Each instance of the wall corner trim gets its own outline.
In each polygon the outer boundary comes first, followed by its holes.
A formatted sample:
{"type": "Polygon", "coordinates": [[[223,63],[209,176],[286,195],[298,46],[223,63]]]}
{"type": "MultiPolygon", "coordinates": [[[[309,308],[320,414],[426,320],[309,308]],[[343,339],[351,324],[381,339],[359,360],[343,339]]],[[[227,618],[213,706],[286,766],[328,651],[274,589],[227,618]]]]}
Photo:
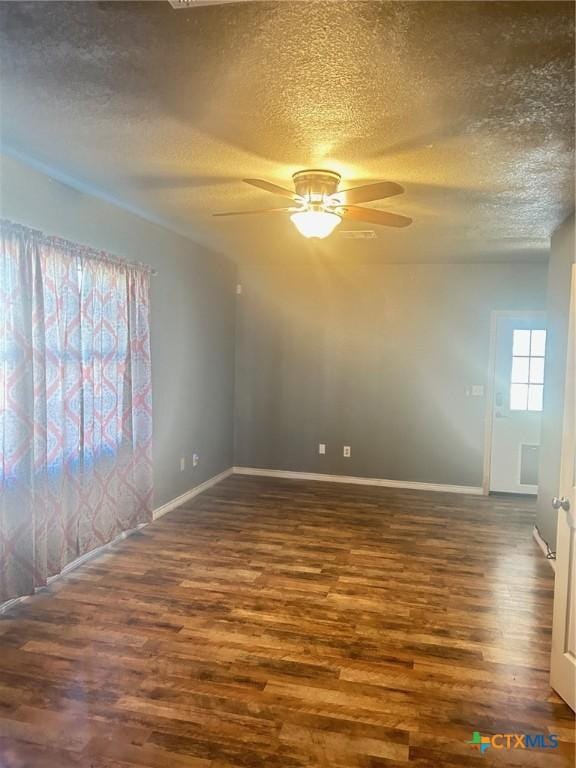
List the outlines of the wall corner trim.
{"type": "Polygon", "coordinates": [[[229,468],[207,480],[168,502],[153,510],[153,520],[156,520],[173,510],[177,508],[201,493],[222,481],[233,473],[233,468],[229,468]]]}
{"type": "Polygon", "coordinates": [[[556,565],[555,560],[548,558],[548,554],[549,548],[547,544],[540,534],[538,529],[535,524],[532,531],[532,535],[534,539],[543,553],[547,561],[550,565],[554,572],[556,571],[556,565]]]}
{"type": "Polygon", "coordinates": [[[475,495],[483,495],[483,487],[453,485],[391,480],[385,479],[301,472],[282,470],[263,469],[246,467],[236,467],[232,468],[234,474],[301,480],[308,480],[339,483],[386,487],[411,490],[431,491],[475,495]]]}

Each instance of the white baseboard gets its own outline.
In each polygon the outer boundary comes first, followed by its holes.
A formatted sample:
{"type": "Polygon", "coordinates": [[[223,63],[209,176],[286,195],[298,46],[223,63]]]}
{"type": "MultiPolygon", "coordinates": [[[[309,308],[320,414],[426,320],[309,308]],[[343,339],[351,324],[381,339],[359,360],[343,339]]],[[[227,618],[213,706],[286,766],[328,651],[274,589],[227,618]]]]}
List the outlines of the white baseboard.
{"type": "Polygon", "coordinates": [[[438,484],[361,477],[301,472],[243,467],[233,467],[234,474],[302,480],[307,480],[340,483],[385,487],[412,490],[430,491],[477,495],[483,495],[482,487],[438,484]]]}
{"type": "Polygon", "coordinates": [[[156,520],[169,512],[179,507],[204,491],[220,482],[233,473],[233,468],[230,468],[212,477],[181,495],[153,510],[153,520],[156,520]]]}
{"type": "Polygon", "coordinates": [[[532,535],[534,539],[545,556],[547,561],[550,565],[555,572],[556,570],[556,564],[554,559],[548,558],[548,554],[549,548],[547,544],[541,536],[536,526],[534,526],[532,531],[532,535]]]}

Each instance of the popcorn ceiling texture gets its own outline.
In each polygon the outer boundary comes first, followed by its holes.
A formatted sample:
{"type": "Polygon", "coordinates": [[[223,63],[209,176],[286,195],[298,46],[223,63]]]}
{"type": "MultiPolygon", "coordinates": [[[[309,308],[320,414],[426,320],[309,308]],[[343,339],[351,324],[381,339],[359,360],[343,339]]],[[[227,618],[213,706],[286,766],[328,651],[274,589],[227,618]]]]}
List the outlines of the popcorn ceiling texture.
{"type": "Polygon", "coordinates": [[[6,145],[161,218],[176,229],[239,258],[266,254],[273,258],[321,253],[334,257],[405,261],[543,259],[552,232],[573,207],[574,69],[574,5],[567,2],[292,2],[288,0],[174,10],[166,3],[0,3],[1,129],[6,145]],[[282,216],[213,220],[211,212],[276,205],[278,198],[240,183],[243,176],[257,176],[291,187],[290,174],[305,167],[325,167],[342,173],[345,187],[374,180],[393,180],[406,186],[405,195],[372,205],[414,217],[415,225],[404,231],[377,229],[378,239],[358,242],[334,236],[320,245],[304,242],[282,216]]]}

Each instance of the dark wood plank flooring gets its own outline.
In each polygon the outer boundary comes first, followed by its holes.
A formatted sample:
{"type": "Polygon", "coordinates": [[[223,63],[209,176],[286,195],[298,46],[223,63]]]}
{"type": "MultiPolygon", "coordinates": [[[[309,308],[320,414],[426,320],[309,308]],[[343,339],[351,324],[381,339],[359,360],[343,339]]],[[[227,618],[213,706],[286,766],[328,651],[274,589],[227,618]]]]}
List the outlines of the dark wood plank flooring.
{"type": "Polygon", "coordinates": [[[5,768],[261,768],[413,766],[419,768],[500,765],[557,767],[574,765],[574,720],[568,707],[549,689],[548,674],[554,574],[531,538],[534,510],[533,501],[425,493],[346,485],[234,477],[156,522],[0,618],[0,767],[5,768]],[[486,734],[521,732],[558,734],[562,742],[558,750],[494,750],[482,755],[468,744],[474,730],[486,734]]]}

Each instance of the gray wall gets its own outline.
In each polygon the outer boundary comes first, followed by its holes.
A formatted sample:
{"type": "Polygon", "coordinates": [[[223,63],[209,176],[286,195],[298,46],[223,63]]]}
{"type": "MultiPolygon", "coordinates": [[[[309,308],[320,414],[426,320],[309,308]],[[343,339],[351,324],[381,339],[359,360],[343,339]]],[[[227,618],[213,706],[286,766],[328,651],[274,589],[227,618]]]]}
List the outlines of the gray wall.
{"type": "Polygon", "coordinates": [[[239,279],[244,289],[238,303],[237,332],[235,465],[340,474],[422,482],[480,486],[482,481],[485,398],[466,397],[467,386],[486,383],[491,309],[545,309],[546,264],[357,264],[351,261],[274,262],[273,256],[241,267],[239,279]],[[352,458],[342,458],[342,444],[352,445],[352,458]],[[317,455],[318,442],[327,442],[327,456],[317,455]]]}
{"type": "Polygon", "coordinates": [[[570,296],[571,267],[576,258],[575,249],[575,219],[573,213],[556,231],[552,238],[548,275],[547,308],[547,351],[545,369],[544,413],[542,427],[537,525],[541,535],[551,548],[555,550],[557,514],[551,507],[551,499],[559,493],[560,461],[564,398],[564,382],[565,378],[570,296]]]}
{"type": "Polygon", "coordinates": [[[112,252],[122,257],[147,263],[159,271],[151,283],[151,335],[153,366],[155,505],[161,505],[232,465],[233,405],[234,396],[235,268],[227,259],[120,208],[66,186],[10,158],[0,159],[0,216],[70,239],[112,252]],[[200,453],[200,465],[192,468],[192,454],[200,453]],[[186,457],[187,469],[180,473],[180,457],[186,457]]]}

